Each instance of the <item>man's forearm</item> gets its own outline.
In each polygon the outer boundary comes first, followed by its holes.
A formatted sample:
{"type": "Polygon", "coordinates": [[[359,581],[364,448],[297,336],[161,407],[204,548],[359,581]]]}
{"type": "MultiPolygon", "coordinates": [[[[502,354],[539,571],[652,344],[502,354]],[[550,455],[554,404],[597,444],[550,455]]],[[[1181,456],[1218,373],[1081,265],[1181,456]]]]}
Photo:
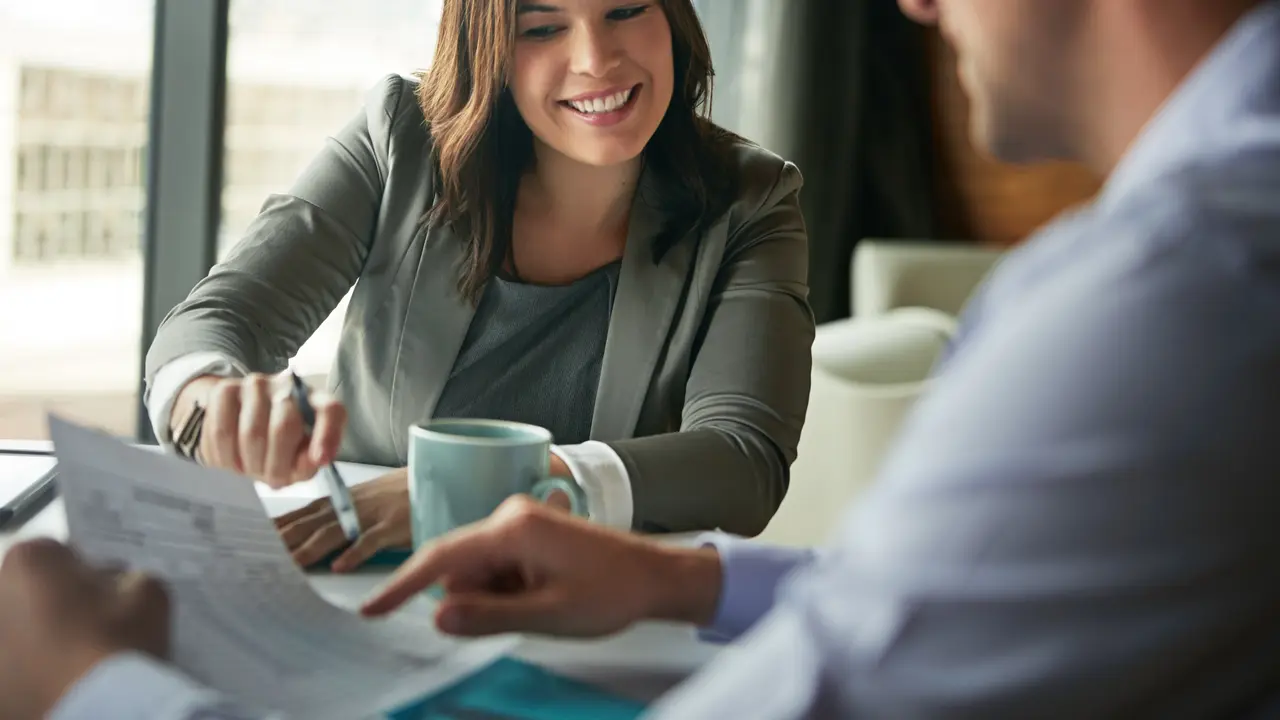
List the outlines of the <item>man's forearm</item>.
{"type": "Polygon", "coordinates": [[[709,626],[714,620],[720,599],[723,573],[718,552],[710,547],[692,549],[662,546],[655,551],[651,585],[655,590],[649,615],[652,619],[688,623],[701,627],[709,626]]]}
{"type": "Polygon", "coordinates": [[[772,608],[776,589],[793,570],[812,561],[815,555],[813,550],[778,547],[720,533],[707,533],[698,537],[697,548],[656,546],[650,557],[650,581],[653,591],[647,618],[689,623],[703,629],[705,640],[731,641],[747,630],[772,608]]]}

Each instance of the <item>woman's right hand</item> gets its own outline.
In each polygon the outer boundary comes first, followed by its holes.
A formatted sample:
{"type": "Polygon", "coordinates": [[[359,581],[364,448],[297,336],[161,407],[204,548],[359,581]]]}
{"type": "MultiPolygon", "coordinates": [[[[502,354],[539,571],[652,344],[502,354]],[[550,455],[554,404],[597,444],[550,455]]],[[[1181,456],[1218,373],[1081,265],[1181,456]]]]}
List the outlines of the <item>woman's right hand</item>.
{"type": "Polygon", "coordinates": [[[301,414],[291,396],[291,378],[287,372],[275,375],[252,374],[243,378],[199,377],[185,385],[175,402],[172,423],[180,424],[197,400],[206,408],[197,458],[203,465],[231,470],[278,488],[309,479],[336,456],[346,421],[346,412],[341,403],[321,392],[308,396],[316,414],[314,429],[309,434],[303,424],[301,414]]]}

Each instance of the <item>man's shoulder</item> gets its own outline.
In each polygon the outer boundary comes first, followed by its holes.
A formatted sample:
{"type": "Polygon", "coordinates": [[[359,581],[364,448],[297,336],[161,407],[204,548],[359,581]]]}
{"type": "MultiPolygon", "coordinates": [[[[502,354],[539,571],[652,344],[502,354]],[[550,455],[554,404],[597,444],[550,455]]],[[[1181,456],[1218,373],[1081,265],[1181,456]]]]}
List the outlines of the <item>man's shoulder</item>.
{"type": "Polygon", "coordinates": [[[1280,216],[1280,203],[1275,202],[1280,189],[1280,116],[1255,117],[1233,124],[1229,132],[1224,131],[1149,182],[1127,192],[1116,207],[1123,209],[1160,209],[1192,216],[1229,214],[1270,215],[1280,216]]]}
{"type": "Polygon", "coordinates": [[[1010,254],[989,280],[982,296],[984,321],[1006,308],[1021,306],[1039,292],[1077,292],[1081,312],[1091,303],[1106,302],[1107,294],[1099,294],[1099,288],[1153,284],[1196,284],[1201,292],[1216,290],[1224,294],[1251,294],[1260,302],[1280,302],[1280,131],[1275,142],[1239,143],[1239,150],[1204,154],[1119,197],[1101,196],[1095,203],[1063,215],[1010,254]]]}
{"type": "Polygon", "coordinates": [[[1210,262],[1205,270],[1216,269],[1251,276],[1280,285],[1280,124],[1271,126],[1270,137],[1261,137],[1206,151],[1142,187],[1131,192],[1107,212],[1098,214],[1093,232],[1109,235],[1115,242],[1133,242],[1140,260],[1185,258],[1189,262],[1210,262]]]}

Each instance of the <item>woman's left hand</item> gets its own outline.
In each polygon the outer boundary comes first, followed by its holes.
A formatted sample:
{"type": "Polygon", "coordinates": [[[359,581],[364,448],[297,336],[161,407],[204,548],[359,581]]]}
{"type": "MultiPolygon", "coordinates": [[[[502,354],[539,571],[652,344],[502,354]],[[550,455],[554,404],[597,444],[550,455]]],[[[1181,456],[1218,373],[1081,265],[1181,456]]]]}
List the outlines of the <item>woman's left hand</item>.
{"type": "MultiPolygon", "coordinates": [[[[377,551],[387,548],[408,548],[412,546],[410,507],[406,469],[398,469],[374,480],[352,486],[351,492],[362,530],[361,537],[332,562],[331,569],[336,572],[345,572],[356,568],[371,558],[377,551]]],[[[297,564],[305,569],[348,544],[329,499],[325,497],[275,519],[276,526],[297,564]]]]}

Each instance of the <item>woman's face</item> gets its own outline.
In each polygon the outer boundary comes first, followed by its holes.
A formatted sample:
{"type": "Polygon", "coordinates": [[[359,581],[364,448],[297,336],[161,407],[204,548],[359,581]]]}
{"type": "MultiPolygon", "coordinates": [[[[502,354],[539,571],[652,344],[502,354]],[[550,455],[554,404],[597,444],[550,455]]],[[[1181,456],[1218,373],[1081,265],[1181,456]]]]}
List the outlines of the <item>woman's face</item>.
{"type": "Polygon", "coordinates": [[[605,166],[627,162],[639,156],[664,117],[672,97],[674,81],[671,29],[659,0],[520,0],[513,72],[509,85],[518,111],[538,141],[550,149],[586,165],[605,166]]]}

